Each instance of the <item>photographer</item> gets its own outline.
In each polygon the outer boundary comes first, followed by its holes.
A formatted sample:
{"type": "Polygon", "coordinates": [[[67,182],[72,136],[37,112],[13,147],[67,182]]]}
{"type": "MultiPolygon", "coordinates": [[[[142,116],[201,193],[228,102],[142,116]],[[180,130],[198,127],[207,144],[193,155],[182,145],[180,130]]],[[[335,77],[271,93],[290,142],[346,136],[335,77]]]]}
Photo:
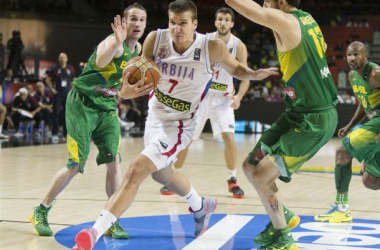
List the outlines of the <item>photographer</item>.
{"type": "Polygon", "coordinates": [[[21,52],[24,47],[22,40],[21,41],[20,31],[15,30],[11,33],[13,37],[7,42],[7,48],[10,52],[9,53],[9,58],[8,62],[7,69],[11,69],[13,72],[15,77],[19,77],[19,69],[21,64],[22,68],[26,71],[25,67],[22,61],[21,52]]]}

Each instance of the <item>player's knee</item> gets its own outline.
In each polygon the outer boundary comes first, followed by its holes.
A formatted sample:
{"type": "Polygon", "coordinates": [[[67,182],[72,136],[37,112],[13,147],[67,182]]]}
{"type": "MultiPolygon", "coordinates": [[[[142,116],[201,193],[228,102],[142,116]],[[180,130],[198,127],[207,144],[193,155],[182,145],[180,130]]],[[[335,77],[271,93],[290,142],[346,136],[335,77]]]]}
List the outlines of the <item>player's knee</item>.
{"type": "Polygon", "coordinates": [[[366,188],[373,190],[379,190],[380,188],[380,178],[378,178],[366,172],[363,174],[362,181],[363,183],[366,188]]]}
{"type": "Polygon", "coordinates": [[[249,157],[247,157],[242,164],[242,168],[245,174],[248,175],[252,175],[253,171],[253,165],[249,163],[249,157]]]}
{"type": "Polygon", "coordinates": [[[128,173],[126,177],[126,179],[127,177],[129,182],[134,182],[139,183],[144,179],[146,178],[148,174],[147,172],[148,172],[145,166],[144,165],[137,162],[133,162],[135,163],[132,163],[128,171],[128,173]]]}
{"type": "Polygon", "coordinates": [[[352,156],[351,156],[346,148],[342,145],[336,150],[336,162],[342,164],[350,164],[352,160],[352,156]]]}

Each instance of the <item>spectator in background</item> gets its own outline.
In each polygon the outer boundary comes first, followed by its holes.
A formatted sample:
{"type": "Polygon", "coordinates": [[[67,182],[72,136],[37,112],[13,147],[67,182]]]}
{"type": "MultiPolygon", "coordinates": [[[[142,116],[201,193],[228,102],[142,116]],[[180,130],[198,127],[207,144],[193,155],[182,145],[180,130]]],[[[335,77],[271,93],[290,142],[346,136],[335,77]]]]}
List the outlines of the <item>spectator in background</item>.
{"type": "Polygon", "coordinates": [[[50,90],[54,94],[53,101],[53,127],[52,131],[53,135],[53,143],[58,143],[58,131],[60,125],[63,129],[63,135],[65,139],[67,133],[65,123],[65,118],[66,102],[67,96],[72,86],[72,83],[75,77],[75,70],[73,66],[67,64],[68,60],[68,57],[66,53],[60,53],[58,59],[59,63],[55,66],[50,69],[48,77],[46,78],[46,82],[50,90]]]}
{"type": "Polygon", "coordinates": [[[344,54],[345,50],[344,49],[344,45],[342,41],[340,41],[342,40],[338,41],[334,49],[335,53],[336,51],[336,57],[334,58],[338,59],[342,59],[344,58],[344,54]]]}
{"type": "Polygon", "coordinates": [[[3,104],[3,96],[2,85],[0,85],[0,139],[9,139],[9,137],[8,136],[3,134],[2,131],[4,122],[6,117],[7,111],[6,107],[3,104]]]}
{"type": "Polygon", "coordinates": [[[267,101],[270,102],[281,102],[282,100],[281,96],[278,93],[278,89],[275,85],[270,92],[270,94],[267,98],[267,101]]]}
{"type": "Polygon", "coordinates": [[[369,24],[367,20],[365,19],[361,19],[363,20],[359,23],[358,27],[368,28],[369,26],[369,24]]]}
{"type": "Polygon", "coordinates": [[[352,18],[354,19],[349,20],[346,24],[346,27],[358,27],[358,23],[357,23],[356,19],[352,18]]]}
{"type": "Polygon", "coordinates": [[[20,31],[14,30],[12,33],[12,37],[7,43],[7,48],[9,51],[9,55],[7,69],[11,69],[16,77],[20,76],[19,75],[19,71],[21,65],[25,71],[26,71],[25,67],[22,61],[21,52],[24,47],[23,43],[21,39],[20,31]]]}
{"type": "MultiPolygon", "coordinates": [[[[31,120],[35,117],[36,123],[38,125],[40,121],[40,117],[35,115],[40,111],[40,107],[34,102],[28,94],[28,90],[25,88],[21,88],[18,93],[19,94],[15,96],[12,106],[12,112],[11,116],[14,124],[14,128],[17,132],[20,128],[20,122],[23,120],[31,120]]],[[[21,134],[15,134],[18,135],[23,135],[21,134]]]]}
{"type": "Polygon", "coordinates": [[[376,29],[373,34],[373,45],[379,45],[380,43],[380,33],[379,29],[376,29]]]}
{"type": "Polygon", "coordinates": [[[45,86],[43,82],[39,81],[36,85],[36,93],[34,97],[40,109],[39,113],[41,117],[41,120],[44,121],[45,131],[50,131],[49,128],[51,127],[52,121],[53,106],[52,103],[52,97],[50,93],[46,93],[45,88],[45,86]]]}

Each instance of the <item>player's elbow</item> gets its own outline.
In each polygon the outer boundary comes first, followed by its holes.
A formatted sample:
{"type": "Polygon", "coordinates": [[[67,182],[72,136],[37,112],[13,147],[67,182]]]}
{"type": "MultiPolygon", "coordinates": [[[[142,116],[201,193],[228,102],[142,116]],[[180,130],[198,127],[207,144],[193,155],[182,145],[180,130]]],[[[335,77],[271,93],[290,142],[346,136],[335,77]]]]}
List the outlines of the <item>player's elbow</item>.
{"type": "Polygon", "coordinates": [[[104,61],[100,59],[102,58],[97,57],[95,63],[96,63],[96,67],[99,68],[103,68],[107,65],[103,62],[104,61]]]}

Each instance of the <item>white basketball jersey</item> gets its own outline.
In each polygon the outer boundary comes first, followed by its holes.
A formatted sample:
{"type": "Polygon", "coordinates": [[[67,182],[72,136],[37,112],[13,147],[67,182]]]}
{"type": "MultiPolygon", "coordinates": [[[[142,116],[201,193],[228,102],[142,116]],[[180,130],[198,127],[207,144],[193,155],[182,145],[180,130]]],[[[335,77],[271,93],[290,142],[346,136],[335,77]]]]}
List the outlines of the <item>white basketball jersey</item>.
{"type": "Polygon", "coordinates": [[[154,59],[159,67],[160,73],[160,79],[156,89],[151,93],[149,103],[149,116],[154,116],[154,118],[163,121],[174,121],[192,119],[201,101],[207,93],[212,77],[212,71],[210,65],[208,46],[209,39],[206,35],[200,34],[195,32],[195,39],[191,46],[182,54],[178,54],[173,47],[173,42],[170,35],[169,29],[158,29],[153,52],[154,59]]]}
{"type": "MultiPolygon", "coordinates": [[[[213,67],[213,76],[212,83],[210,86],[210,91],[215,92],[220,92],[224,94],[226,93],[231,94],[234,92],[233,78],[224,68],[223,69],[219,63],[215,63],[213,67]]],[[[237,48],[240,41],[241,40],[232,34],[230,34],[230,37],[227,46],[229,53],[235,58],[236,58],[237,48]]],[[[212,39],[216,38],[216,32],[211,33],[206,35],[212,39]]]]}

